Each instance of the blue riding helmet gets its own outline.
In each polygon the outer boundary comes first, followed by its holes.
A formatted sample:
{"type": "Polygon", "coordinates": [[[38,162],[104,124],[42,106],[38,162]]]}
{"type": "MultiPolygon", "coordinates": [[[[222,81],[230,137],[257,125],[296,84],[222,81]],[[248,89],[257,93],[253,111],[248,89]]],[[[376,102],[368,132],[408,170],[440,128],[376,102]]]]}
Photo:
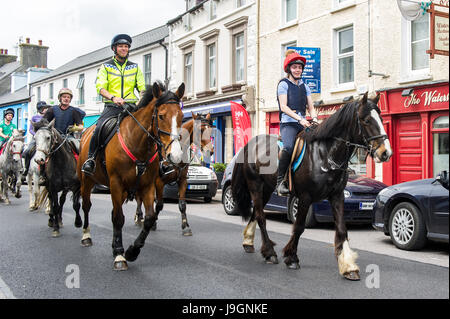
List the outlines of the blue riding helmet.
{"type": "Polygon", "coordinates": [[[132,40],[130,36],[126,34],[118,34],[112,39],[111,44],[111,48],[113,51],[113,47],[118,44],[127,44],[130,48],[131,46],[132,40]]]}
{"type": "Polygon", "coordinates": [[[47,105],[45,101],[39,101],[36,105],[36,107],[38,112],[42,112],[43,109],[50,107],[50,105],[47,105]]]}

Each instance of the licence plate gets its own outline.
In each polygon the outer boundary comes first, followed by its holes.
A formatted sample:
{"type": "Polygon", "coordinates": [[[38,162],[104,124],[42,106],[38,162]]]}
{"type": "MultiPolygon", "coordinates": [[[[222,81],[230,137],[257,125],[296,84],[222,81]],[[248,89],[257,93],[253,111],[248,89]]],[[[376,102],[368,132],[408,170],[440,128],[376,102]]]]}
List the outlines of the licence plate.
{"type": "Polygon", "coordinates": [[[188,185],[188,189],[193,190],[205,190],[207,189],[207,185],[188,185]]]}
{"type": "Polygon", "coordinates": [[[360,202],[359,205],[359,209],[362,210],[373,210],[374,204],[374,202],[360,202]]]}

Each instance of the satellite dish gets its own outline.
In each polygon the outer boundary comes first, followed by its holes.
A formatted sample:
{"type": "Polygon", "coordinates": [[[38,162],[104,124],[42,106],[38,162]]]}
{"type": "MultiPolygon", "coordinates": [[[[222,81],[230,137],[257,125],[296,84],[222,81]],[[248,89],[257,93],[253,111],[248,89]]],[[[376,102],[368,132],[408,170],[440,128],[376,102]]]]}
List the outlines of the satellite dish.
{"type": "Polygon", "coordinates": [[[418,2],[410,0],[397,0],[397,3],[400,11],[402,15],[405,19],[409,21],[413,21],[420,17],[422,10],[420,2],[418,2]]]}

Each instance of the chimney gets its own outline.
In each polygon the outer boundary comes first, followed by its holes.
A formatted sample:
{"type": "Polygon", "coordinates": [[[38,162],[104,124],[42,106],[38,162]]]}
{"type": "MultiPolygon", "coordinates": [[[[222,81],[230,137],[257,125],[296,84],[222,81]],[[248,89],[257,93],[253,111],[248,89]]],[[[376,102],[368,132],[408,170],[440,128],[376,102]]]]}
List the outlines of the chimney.
{"type": "Polygon", "coordinates": [[[42,40],[39,40],[39,45],[34,44],[30,44],[29,38],[26,38],[26,43],[21,43],[19,46],[20,50],[20,60],[23,66],[27,68],[37,66],[42,66],[43,68],[47,68],[47,52],[49,47],[45,46],[42,46],[42,40]]]}
{"type": "Polygon", "coordinates": [[[8,63],[14,62],[17,60],[17,56],[12,55],[8,55],[8,50],[6,49],[0,49],[0,67],[8,63]]]}

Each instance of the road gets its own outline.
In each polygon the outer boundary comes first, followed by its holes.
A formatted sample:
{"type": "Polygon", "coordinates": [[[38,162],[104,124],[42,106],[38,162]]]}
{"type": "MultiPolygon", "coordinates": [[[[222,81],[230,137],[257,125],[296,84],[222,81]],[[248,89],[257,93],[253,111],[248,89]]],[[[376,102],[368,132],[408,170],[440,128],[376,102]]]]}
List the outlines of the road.
{"type": "MultiPolygon", "coordinates": [[[[181,235],[180,219],[176,202],[166,203],[158,221],[158,231],[151,232],[138,260],[130,264],[127,272],[113,272],[112,267],[112,227],[110,219],[111,205],[109,194],[93,194],[93,205],[91,213],[91,229],[94,245],[88,249],[80,246],[81,230],[73,227],[74,215],[68,200],[63,213],[64,225],[61,238],[51,238],[51,230],[46,226],[48,217],[43,212],[31,213],[27,211],[28,194],[24,188],[22,199],[12,199],[12,204],[8,206],[0,203],[0,254],[2,258],[0,265],[0,298],[91,298],[138,299],[143,298],[176,299],[309,299],[360,298],[364,299],[393,298],[449,298],[448,245],[429,245],[424,252],[403,252],[395,248],[382,233],[376,232],[369,227],[350,227],[349,235],[351,247],[359,254],[358,263],[361,270],[361,282],[346,281],[339,275],[332,245],[334,232],[330,226],[304,232],[299,245],[300,270],[288,270],[282,261],[281,250],[288,241],[291,227],[281,215],[273,215],[268,222],[269,236],[278,244],[275,248],[280,260],[278,265],[265,264],[259,252],[252,254],[244,253],[241,244],[244,224],[239,217],[225,215],[218,195],[211,204],[192,201],[188,203],[187,213],[194,235],[186,238],[181,235]]],[[[123,232],[124,247],[128,248],[140,231],[133,223],[135,203],[128,203],[124,208],[126,220],[123,232]]],[[[258,231],[255,242],[257,248],[261,243],[258,231]]]]}

